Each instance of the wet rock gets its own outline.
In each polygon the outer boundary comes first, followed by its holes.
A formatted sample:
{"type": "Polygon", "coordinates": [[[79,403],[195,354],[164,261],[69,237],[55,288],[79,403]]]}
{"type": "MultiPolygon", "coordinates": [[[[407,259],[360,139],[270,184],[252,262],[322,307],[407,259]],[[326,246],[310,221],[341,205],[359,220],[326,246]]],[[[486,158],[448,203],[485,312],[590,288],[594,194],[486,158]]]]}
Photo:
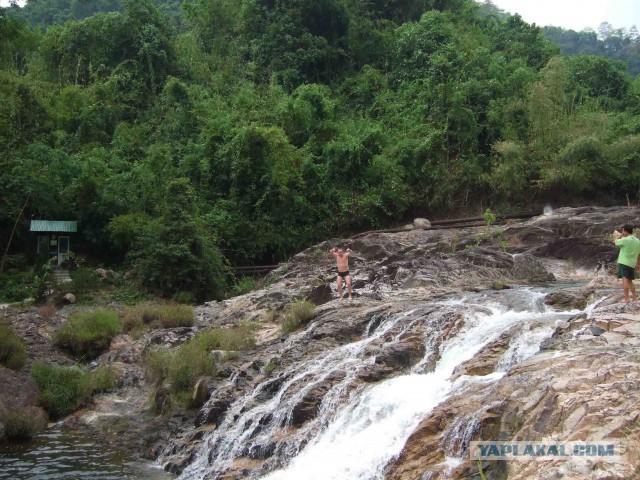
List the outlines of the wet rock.
{"type": "Polygon", "coordinates": [[[265,445],[251,445],[246,452],[246,456],[251,459],[262,460],[269,458],[273,455],[277,447],[277,443],[273,442],[265,445]]]}
{"type": "Polygon", "coordinates": [[[212,424],[219,425],[223,419],[234,398],[233,392],[230,387],[224,388],[214,392],[203,408],[199,411],[195,420],[195,426],[199,427],[206,424],[212,424]]]}
{"type": "Polygon", "coordinates": [[[588,300],[595,291],[595,287],[583,287],[579,288],[565,289],[548,294],[545,298],[545,303],[552,306],[557,310],[569,310],[578,309],[582,310],[586,307],[588,300]]]}
{"type": "Polygon", "coordinates": [[[489,344],[471,359],[458,366],[454,371],[453,378],[463,375],[483,376],[492,373],[495,369],[498,363],[509,346],[511,332],[505,332],[495,341],[489,344]]]}
{"type": "Polygon", "coordinates": [[[556,280],[553,274],[547,271],[543,264],[536,258],[532,255],[528,254],[517,254],[513,256],[513,266],[510,273],[514,278],[528,281],[533,283],[546,282],[550,282],[556,280]]]}
{"type": "Polygon", "coordinates": [[[164,468],[167,472],[178,475],[181,474],[186,467],[193,462],[195,456],[194,452],[189,455],[186,455],[173,460],[167,463],[164,468]]]}
{"type": "MultiPolygon", "coordinates": [[[[598,346],[586,345],[579,339],[567,340],[566,353],[540,354],[514,369],[491,387],[480,383],[467,386],[463,393],[438,406],[417,428],[407,442],[401,454],[388,469],[387,478],[418,479],[426,471],[439,473],[439,478],[446,476],[440,463],[443,455],[448,455],[447,442],[438,443],[437,440],[456,428],[456,419],[466,416],[481,418],[481,426],[474,435],[474,439],[533,440],[548,438],[571,440],[579,438],[616,438],[617,432],[629,431],[640,416],[637,406],[640,396],[637,388],[629,389],[630,383],[636,381],[640,358],[629,355],[624,345],[630,337],[603,330],[600,336],[608,338],[608,343],[598,346]],[[496,405],[488,409],[481,411],[488,405],[496,405]]],[[[550,462],[545,467],[545,478],[590,478],[595,464],[578,466],[570,462],[550,462]]],[[[515,478],[521,480],[539,478],[539,462],[509,462],[508,477],[496,471],[497,478],[515,478]]],[[[628,462],[606,464],[606,478],[632,478],[640,460],[636,458],[628,462]]],[[[455,478],[459,478],[463,471],[473,471],[474,465],[470,460],[464,460],[463,464],[455,469],[455,478]]],[[[595,314],[596,321],[602,316],[610,316],[614,306],[595,314]]],[[[620,331],[635,325],[635,320],[628,320],[632,322],[616,328],[620,331]]],[[[632,450],[637,449],[637,438],[624,437],[633,444],[632,450]]]]}
{"type": "Polygon", "coordinates": [[[333,298],[333,292],[331,288],[328,284],[324,284],[314,287],[310,294],[308,295],[307,300],[317,305],[322,305],[332,300],[333,298]]]}
{"type": "Polygon", "coordinates": [[[376,363],[385,365],[394,370],[404,369],[412,366],[424,356],[424,346],[417,341],[414,343],[403,343],[387,344],[383,346],[380,352],[376,356],[376,363]]]}
{"type": "Polygon", "coordinates": [[[196,383],[193,389],[190,400],[190,408],[198,408],[202,406],[206,402],[209,397],[209,392],[205,378],[200,378],[196,383]]]}
{"type": "Polygon", "coordinates": [[[171,403],[170,392],[167,386],[159,386],[155,391],[153,396],[154,400],[154,408],[156,412],[161,414],[169,410],[171,403]]]}
{"type": "Polygon", "coordinates": [[[530,251],[530,253],[540,257],[550,257],[562,259],[570,259],[581,264],[595,266],[604,259],[607,262],[614,262],[618,251],[612,244],[604,244],[601,240],[597,240],[590,238],[581,238],[571,237],[569,238],[562,238],[554,241],[530,251]]]}
{"type": "Polygon", "coordinates": [[[309,420],[315,418],[318,412],[318,408],[324,396],[334,383],[344,378],[344,373],[336,373],[324,381],[316,385],[305,393],[303,397],[294,407],[291,414],[291,425],[297,427],[302,425],[309,420]]]}
{"type": "Polygon", "coordinates": [[[362,368],[358,371],[358,379],[368,383],[377,382],[390,376],[394,373],[394,369],[388,367],[384,365],[376,364],[371,365],[367,365],[362,368]]]}
{"type": "Polygon", "coordinates": [[[195,330],[189,327],[182,327],[184,328],[179,328],[159,330],[151,330],[145,337],[146,343],[150,346],[161,346],[167,348],[169,348],[183,344],[195,336],[195,330]]]}

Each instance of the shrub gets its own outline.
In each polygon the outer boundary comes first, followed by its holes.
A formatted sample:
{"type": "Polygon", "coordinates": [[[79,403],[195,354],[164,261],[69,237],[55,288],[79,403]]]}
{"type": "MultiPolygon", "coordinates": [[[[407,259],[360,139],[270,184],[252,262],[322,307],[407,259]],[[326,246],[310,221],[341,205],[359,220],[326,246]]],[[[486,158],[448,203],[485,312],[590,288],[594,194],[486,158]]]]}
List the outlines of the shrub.
{"type": "Polygon", "coordinates": [[[92,391],[94,393],[100,393],[113,391],[116,387],[118,382],[114,369],[110,367],[100,367],[90,372],[90,376],[92,391]]]}
{"type": "Polygon", "coordinates": [[[151,380],[158,384],[167,379],[172,393],[177,394],[189,392],[199,377],[214,373],[214,363],[207,351],[203,349],[198,342],[191,340],[172,351],[163,348],[150,352],[147,356],[145,364],[151,380]]]}
{"type": "Polygon", "coordinates": [[[33,284],[34,275],[29,273],[11,271],[0,274],[0,302],[14,302],[21,301],[34,295],[33,284]]]}
{"type": "Polygon", "coordinates": [[[114,310],[100,309],[92,312],[75,313],[70,316],[68,323],[56,332],[54,338],[54,343],[60,347],[70,350],[72,354],[78,357],[84,357],[91,359],[96,357],[109,346],[112,339],[115,335],[121,331],[122,326],[117,314],[114,310]]]}
{"type": "Polygon", "coordinates": [[[18,370],[23,367],[26,361],[26,349],[24,341],[14,333],[12,328],[5,324],[0,324],[0,363],[8,368],[15,370],[18,370]]]}
{"type": "Polygon", "coordinates": [[[43,430],[47,425],[47,417],[44,411],[37,407],[30,407],[28,406],[9,411],[3,416],[2,421],[4,425],[5,435],[7,439],[24,440],[32,438],[36,434],[43,430]]]}
{"type": "Polygon", "coordinates": [[[242,295],[248,293],[256,288],[256,280],[251,277],[244,277],[237,280],[233,285],[230,290],[229,295],[231,297],[242,295]]]}
{"type": "Polygon", "coordinates": [[[152,328],[165,328],[188,327],[193,326],[195,321],[195,316],[192,307],[184,305],[172,304],[163,304],[159,305],[143,304],[131,308],[127,308],[123,315],[123,327],[124,331],[128,332],[132,330],[141,329],[147,324],[152,328]]]}
{"type": "Polygon", "coordinates": [[[108,300],[112,300],[127,305],[134,305],[150,297],[149,295],[142,293],[138,287],[132,283],[125,280],[118,280],[115,289],[106,293],[104,297],[108,300]]]}
{"type": "Polygon", "coordinates": [[[33,286],[32,286],[34,297],[37,302],[41,302],[51,293],[55,291],[56,285],[52,267],[53,259],[49,259],[38,269],[38,273],[33,277],[33,286]]]}
{"type": "Polygon", "coordinates": [[[176,293],[173,298],[175,302],[182,304],[191,305],[196,305],[197,301],[196,297],[193,292],[183,290],[176,293]]]}
{"type": "Polygon", "coordinates": [[[32,367],[31,374],[40,389],[40,404],[48,411],[52,418],[57,419],[69,414],[78,408],[90,398],[91,392],[91,386],[86,373],[78,367],[64,367],[37,363],[32,367]]]}
{"type": "Polygon", "coordinates": [[[315,316],[315,306],[313,303],[306,300],[296,300],[288,307],[283,317],[281,326],[283,331],[288,332],[294,331],[310,322],[315,316]]]}
{"type": "Polygon", "coordinates": [[[172,352],[166,348],[161,348],[159,349],[153,350],[148,353],[145,359],[145,364],[148,376],[152,382],[159,384],[167,377],[168,369],[168,365],[170,364],[172,357],[172,352]]]}
{"type": "Polygon", "coordinates": [[[100,368],[90,372],[76,366],[70,367],[51,365],[39,362],[31,368],[31,374],[40,389],[40,404],[49,414],[52,418],[56,419],[66,416],[87,403],[94,393],[110,391],[115,387],[117,382],[113,370],[109,368],[100,368]]]}
{"type": "Polygon", "coordinates": [[[255,346],[256,339],[249,324],[229,329],[222,329],[218,328],[203,332],[188,342],[173,350],[162,348],[149,352],[145,360],[146,369],[151,381],[159,384],[165,379],[169,382],[171,391],[176,399],[184,402],[199,378],[213,373],[215,369],[214,362],[209,354],[209,350],[245,350],[255,346]]]}
{"type": "Polygon", "coordinates": [[[80,267],[70,273],[73,283],[73,291],[79,294],[85,293],[99,289],[101,285],[101,279],[94,273],[92,269],[84,267],[80,267]]]}
{"type": "Polygon", "coordinates": [[[184,392],[188,392],[192,389],[199,377],[213,373],[214,367],[213,361],[206,350],[202,349],[196,342],[192,341],[178,347],[171,362],[168,366],[167,377],[171,386],[171,390],[175,393],[184,392]]]}
{"type": "Polygon", "coordinates": [[[496,222],[497,218],[495,214],[488,208],[487,208],[483,215],[484,220],[487,226],[491,226],[492,225],[496,222]]]}
{"type": "Polygon", "coordinates": [[[15,255],[7,255],[5,261],[4,265],[6,270],[22,270],[27,268],[27,257],[23,254],[17,254],[15,255]]]}

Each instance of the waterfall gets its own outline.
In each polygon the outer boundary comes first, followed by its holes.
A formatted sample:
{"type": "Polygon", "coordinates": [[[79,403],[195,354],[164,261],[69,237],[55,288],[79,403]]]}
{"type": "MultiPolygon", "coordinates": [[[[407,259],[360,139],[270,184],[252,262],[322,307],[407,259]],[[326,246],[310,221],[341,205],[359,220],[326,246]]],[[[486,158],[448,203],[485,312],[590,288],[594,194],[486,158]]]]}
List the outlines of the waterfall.
{"type": "MultiPolygon", "coordinates": [[[[223,422],[204,443],[196,459],[182,474],[181,479],[212,478],[244,459],[265,459],[260,475],[266,480],[307,479],[383,479],[385,467],[402,449],[408,437],[431,410],[452,395],[474,382],[493,382],[502,377],[507,370],[535,353],[541,341],[552,333],[556,320],[570,316],[576,312],[548,312],[542,301],[544,292],[525,288],[494,295],[478,294],[452,301],[426,302],[423,306],[398,314],[380,314],[372,317],[360,340],[328,350],[294,366],[257,386],[253,392],[232,404],[223,422]],[[376,361],[366,348],[391,336],[396,341],[411,328],[422,328],[425,348],[424,358],[409,373],[372,384],[357,382],[357,372],[376,361]],[[508,331],[509,345],[494,373],[484,376],[454,376],[455,369],[508,331]],[[291,427],[295,408],[314,387],[326,390],[318,407],[318,415],[295,429],[291,427]],[[452,318],[464,312],[464,322],[451,329],[452,318]],[[444,330],[452,332],[448,337],[442,337],[444,330]]],[[[455,436],[473,435],[474,419],[470,418],[455,427],[458,431],[449,434],[450,443],[455,436]]],[[[446,455],[459,456],[466,440],[459,437],[450,447],[446,455]]],[[[299,341],[305,336],[303,332],[289,341],[299,341]]]]}

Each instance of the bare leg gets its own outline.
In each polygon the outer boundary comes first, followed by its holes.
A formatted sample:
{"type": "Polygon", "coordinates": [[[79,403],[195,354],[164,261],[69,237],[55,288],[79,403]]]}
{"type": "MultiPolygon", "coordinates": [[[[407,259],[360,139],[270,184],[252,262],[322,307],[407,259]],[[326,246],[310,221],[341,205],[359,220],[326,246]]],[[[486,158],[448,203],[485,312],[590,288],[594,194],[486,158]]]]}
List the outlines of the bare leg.
{"type": "Polygon", "coordinates": [[[624,302],[625,303],[629,303],[630,299],[629,298],[629,283],[631,283],[631,281],[623,276],[622,282],[623,282],[624,302]]]}
{"type": "Polygon", "coordinates": [[[345,280],[348,291],[349,299],[352,299],[352,295],[351,280],[350,276],[346,276],[345,280]]]}
{"type": "Polygon", "coordinates": [[[632,298],[634,302],[637,302],[637,298],[635,284],[634,286],[633,280],[628,280],[629,286],[629,288],[632,294],[632,298]]]}
{"type": "Polygon", "coordinates": [[[340,300],[343,296],[342,289],[342,280],[341,276],[338,275],[337,278],[337,287],[340,300]]]}

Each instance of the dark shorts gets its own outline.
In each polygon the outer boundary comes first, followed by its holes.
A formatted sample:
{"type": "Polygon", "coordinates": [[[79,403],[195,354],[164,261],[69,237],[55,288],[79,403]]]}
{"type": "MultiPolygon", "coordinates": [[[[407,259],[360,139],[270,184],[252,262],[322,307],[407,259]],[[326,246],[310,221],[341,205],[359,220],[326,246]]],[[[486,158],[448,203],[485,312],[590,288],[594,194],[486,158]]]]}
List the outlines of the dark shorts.
{"type": "Polygon", "coordinates": [[[634,280],[635,278],[635,269],[626,265],[622,264],[618,264],[618,278],[626,278],[630,280],[634,280]]]}
{"type": "Polygon", "coordinates": [[[338,271],[337,273],[340,277],[344,278],[348,276],[349,276],[349,271],[346,271],[342,272],[338,271]]]}

